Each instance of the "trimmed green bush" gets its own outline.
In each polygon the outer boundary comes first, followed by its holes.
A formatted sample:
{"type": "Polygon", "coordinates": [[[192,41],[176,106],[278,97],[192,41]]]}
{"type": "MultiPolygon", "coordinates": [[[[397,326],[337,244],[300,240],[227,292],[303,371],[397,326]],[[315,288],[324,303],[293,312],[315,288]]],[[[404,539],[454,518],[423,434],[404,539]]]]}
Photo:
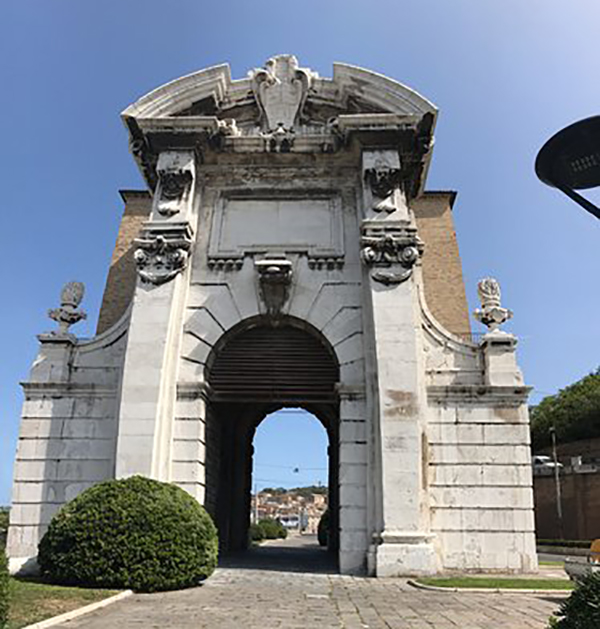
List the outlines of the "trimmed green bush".
{"type": "Polygon", "coordinates": [[[5,507],[0,507],[0,547],[1,549],[5,548],[7,535],[9,524],[9,508],[5,507]]]}
{"type": "Polygon", "coordinates": [[[259,542],[264,540],[264,533],[262,527],[257,523],[252,523],[249,528],[249,538],[251,542],[259,542]]]}
{"type": "Polygon", "coordinates": [[[266,518],[259,520],[258,525],[262,530],[264,539],[285,539],[287,536],[287,529],[277,520],[270,518],[266,518]]]}
{"type": "Polygon", "coordinates": [[[329,513],[329,509],[326,509],[319,521],[317,532],[318,542],[320,546],[327,546],[329,537],[329,527],[330,525],[329,520],[330,518],[329,513]]]}
{"type": "Polygon", "coordinates": [[[589,549],[592,542],[591,540],[560,540],[540,539],[536,540],[537,545],[542,546],[552,546],[561,547],[576,548],[589,549]]]}
{"type": "Polygon", "coordinates": [[[551,618],[549,626],[558,629],[598,629],[600,626],[600,573],[594,573],[585,577],[579,581],[575,589],[566,601],[564,601],[556,614],[556,618],[551,618]]]}
{"type": "Polygon", "coordinates": [[[128,588],[142,592],[178,589],[196,585],[212,573],[217,564],[218,546],[217,531],[210,517],[201,505],[180,487],[138,476],[125,479],[105,481],[89,488],[63,507],[54,517],[38,548],[38,560],[42,575],[54,583],[105,588],[128,588]]]}
{"type": "Polygon", "coordinates": [[[9,579],[7,559],[3,547],[0,551],[0,629],[4,629],[7,625],[9,604],[9,579]]]}

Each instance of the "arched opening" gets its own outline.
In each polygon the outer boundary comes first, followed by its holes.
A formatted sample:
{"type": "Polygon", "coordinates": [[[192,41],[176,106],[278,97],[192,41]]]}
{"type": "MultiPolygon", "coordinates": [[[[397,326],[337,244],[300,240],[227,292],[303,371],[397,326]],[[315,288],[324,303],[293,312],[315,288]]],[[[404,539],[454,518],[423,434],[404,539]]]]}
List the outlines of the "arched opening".
{"type": "Polygon", "coordinates": [[[339,490],[339,405],[337,391],[339,367],[335,354],[325,339],[316,330],[299,320],[288,317],[278,319],[276,323],[260,318],[244,322],[225,335],[216,346],[207,363],[209,393],[207,411],[206,460],[206,506],[215,518],[219,531],[221,547],[225,550],[239,550],[247,548],[252,494],[253,441],[257,428],[266,417],[281,409],[303,409],[319,420],[328,435],[328,495],[331,518],[329,549],[336,551],[339,545],[338,520],[339,490]]]}

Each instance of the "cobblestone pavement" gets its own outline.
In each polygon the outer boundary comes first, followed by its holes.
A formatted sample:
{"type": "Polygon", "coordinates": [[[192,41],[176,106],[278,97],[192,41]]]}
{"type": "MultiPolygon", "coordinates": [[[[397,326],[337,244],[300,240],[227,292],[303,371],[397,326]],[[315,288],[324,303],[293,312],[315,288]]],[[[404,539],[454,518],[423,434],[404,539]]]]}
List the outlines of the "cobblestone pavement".
{"type": "Polygon", "coordinates": [[[228,559],[202,587],[187,590],[149,595],[136,595],[79,619],[60,625],[63,629],[154,628],[237,629],[305,628],[342,629],[445,629],[459,627],[463,629],[542,629],[546,627],[548,617],[561,601],[557,598],[512,594],[482,594],[427,591],[415,589],[402,579],[369,579],[335,574],[326,560],[327,554],[314,548],[294,548],[291,540],[286,548],[262,548],[246,556],[244,560],[228,559]],[[312,557],[310,568],[313,572],[307,572],[306,562],[312,557]]]}

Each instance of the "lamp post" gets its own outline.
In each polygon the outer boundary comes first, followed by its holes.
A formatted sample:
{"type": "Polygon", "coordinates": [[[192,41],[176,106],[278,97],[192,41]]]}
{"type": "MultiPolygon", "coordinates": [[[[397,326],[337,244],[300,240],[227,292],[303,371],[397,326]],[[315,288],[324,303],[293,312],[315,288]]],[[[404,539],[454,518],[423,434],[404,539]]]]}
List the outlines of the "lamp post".
{"type": "Polygon", "coordinates": [[[547,141],[538,153],[535,164],[535,170],[538,177],[542,182],[561,191],[591,214],[600,220],[600,209],[575,190],[594,188],[600,186],[600,116],[594,116],[574,123],[558,132],[547,141]]]}
{"type": "MultiPolygon", "coordinates": [[[[600,208],[581,195],[576,190],[595,188],[600,186],[600,116],[594,116],[574,123],[559,131],[548,140],[540,150],[536,158],[535,167],[536,174],[542,182],[561,191],[595,217],[600,220],[600,208]]],[[[554,425],[550,429],[552,441],[556,498],[556,505],[560,537],[564,538],[560,477],[556,448],[556,435],[554,425]]]]}
{"type": "Polygon", "coordinates": [[[556,495],[556,505],[560,539],[564,539],[563,519],[562,508],[561,486],[560,483],[560,472],[558,463],[556,443],[556,433],[555,428],[553,425],[550,430],[552,441],[552,447],[554,466],[555,489],[556,495]]]}

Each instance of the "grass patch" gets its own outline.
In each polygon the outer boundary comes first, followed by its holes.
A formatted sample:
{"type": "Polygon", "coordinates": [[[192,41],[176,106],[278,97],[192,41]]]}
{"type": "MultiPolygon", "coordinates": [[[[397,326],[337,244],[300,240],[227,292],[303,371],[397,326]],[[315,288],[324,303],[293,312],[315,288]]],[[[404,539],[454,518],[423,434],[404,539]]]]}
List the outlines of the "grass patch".
{"type": "Polygon", "coordinates": [[[426,585],[451,588],[482,588],[491,589],[504,588],[509,589],[564,590],[572,590],[574,586],[571,581],[564,579],[546,579],[524,578],[496,577],[432,577],[430,578],[419,578],[416,582],[426,585]]]}
{"type": "Polygon", "coordinates": [[[539,565],[542,566],[552,566],[563,567],[564,565],[564,561],[539,561],[539,565]]]}
{"type": "Polygon", "coordinates": [[[112,590],[90,589],[50,585],[41,582],[22,579],[11,578],[9,584],[10,600],[9,621],[6,629],[17,629],[78,608],[103,599],[118,593],[118,591],[112,590]]]}

